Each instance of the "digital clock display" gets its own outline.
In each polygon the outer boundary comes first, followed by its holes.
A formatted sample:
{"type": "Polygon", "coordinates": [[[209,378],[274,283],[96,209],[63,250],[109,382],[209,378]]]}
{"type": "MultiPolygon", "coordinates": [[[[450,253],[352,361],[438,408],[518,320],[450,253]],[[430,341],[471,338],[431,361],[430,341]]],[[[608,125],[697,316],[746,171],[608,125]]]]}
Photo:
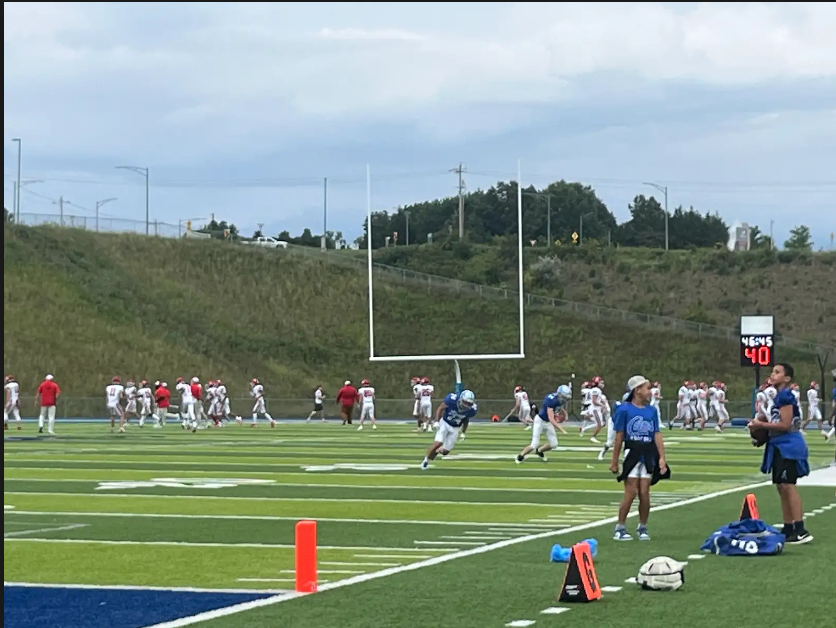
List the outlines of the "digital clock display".
{"type": "Polygon", "coordinates": [[[749,334],[740,336],[740,360],[741,366],[750,367],[770,367],[774,365],[774,336],[771,334],[749,334]]]}

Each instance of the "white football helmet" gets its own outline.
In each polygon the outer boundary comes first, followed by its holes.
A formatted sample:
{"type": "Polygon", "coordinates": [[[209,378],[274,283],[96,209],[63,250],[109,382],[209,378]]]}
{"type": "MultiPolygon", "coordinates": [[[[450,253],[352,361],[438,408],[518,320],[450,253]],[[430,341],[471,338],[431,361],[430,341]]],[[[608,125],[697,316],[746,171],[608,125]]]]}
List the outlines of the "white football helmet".
{"type": "Polygon", "coordinates": [[[636,581],[644,590],[667,591],[676,591],[684,584],[684,564],[670,557],[660,556],[649,560],[641,566],[636,581]]]}
{"type": "Polygon", "coordinates": [[[472,408],[475,404],[475,396],[473,392],[469,390],[465,389],[461,393],[458,397],[458,408],[461,412],[472,408]]]}

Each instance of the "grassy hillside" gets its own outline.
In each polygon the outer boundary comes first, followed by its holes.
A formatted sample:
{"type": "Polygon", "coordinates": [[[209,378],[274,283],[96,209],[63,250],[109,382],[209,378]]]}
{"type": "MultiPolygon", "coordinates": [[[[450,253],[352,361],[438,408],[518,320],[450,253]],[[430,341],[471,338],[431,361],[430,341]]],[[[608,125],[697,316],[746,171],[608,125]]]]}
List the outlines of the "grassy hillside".
{"type": "MultiPolygon", "coordinates": [[[[52,228],[5,227],[4,234],[4,370],[16,374],[25,391],[32,389],[47,371],[55,374],[69,395],[98,395],[112,374],[173,380],[178,376],[224,377],[233,395],[241,395],[250,377],[261,377],[272,397],[308,397],[317,382],[333,391],[347,378],[371,377],[382,398],[404,397],[410,374],[427,374],[440,383],[451,383],[451,363],[368,363],[367,296],[364,273],[280,252],[256,250],[215,241],[161,239],[52,228]]],[[[740,392],[750,385],[751,372],[739,369],[735,343],[702,341],[555,316],[551,311],[527,312],[527,360],[463,363],[465,379],[483,397],[505,398],[516,383],[525,383],[537,394],[552,388],[567,374],[576,371],[581,378],[601,373],[612,382],[622,382],[638,370],[659,379],[671,389],[685,378],[723,378],[740,392]]],[[[377,349],[380,354],[514,352],[518,336],[514,304],[508,302],[462,299],[383,285],[375,291],[377,349]]],[[[784,355],[797,361],[802,380],[815,375],[811,356],[784,355]]]]}
{"type": "MultiPolygon", "coordinates": [[[[739,315],[745,313],[774,314],[782,334],[788,337],[833,346],[836,342],[836,253],[801,254],[769,251],[736,252],[705,250],[668,252],[646,249],[582,248],[564,247],[526,249],[526,289],[532,293],[637,312],[675,317],[702,323],[736,327],[739,315]]],[[[483,284],[514,287],[516,282],[516,243],[510,242],[499,246],[443,244],[382,249],[376,253],[376,262],[483,284]]]]}

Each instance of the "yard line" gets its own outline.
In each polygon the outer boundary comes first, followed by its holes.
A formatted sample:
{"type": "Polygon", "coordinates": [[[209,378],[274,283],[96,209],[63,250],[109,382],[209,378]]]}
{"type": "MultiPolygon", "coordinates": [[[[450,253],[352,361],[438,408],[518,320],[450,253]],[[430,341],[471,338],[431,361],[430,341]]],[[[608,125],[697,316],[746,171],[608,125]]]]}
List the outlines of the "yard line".
{"type": "Polygon", "coordinates": [[[57,527],[56,526],[36,529],[14,531],[12,532],[4,533],[4,538],[25,536],[27,535],[48,532],[55,532],[71,530],[89,526],[89,524],[78,523],[80,524],[71,524],[57,527]]]}
{"type": "Polygon", "coordinates": [[[431,541],[415,540],[414,543],[421,545],[440,545],[451,546],[451,549],[459,549],[453,546],[464,545],[482,546],[486,543],[478,542],[470,542],[458,541],[454,542],[450,541],[446,542],[442,541],[431,541]]]}
{"type": "MultiPolygon", "coordinates": [[[[318,570],[318,574],[361,574],[366,573],[366,570],[318,570]]],[[[281,570],[281,573],[290,574],[295,574],[295,570],[281,570]]]]}
{"type": "MultiPolygon", "coordinates": [[[[205,515],[193,514],[149,513],[98,512],[58,511],[26,511],[17,510],[8,512],[4,514],[27,515],[40,515],[84,517],[147,518],[167,518],[270,521],[298,521],[304,517],[294,516],[241,515],[205,515]]],[[[321,522],[392,524],[437,525],[474,527],[485,526],[497,526],[503,524],[494,522],[469,522],[424,520],[339,518],[316,517],[311,519],[321,522]]],[[[552,526],[542,525],[525,526],[524,531],[551,529],[552,526]]]]}
{"type": "MultiPolygon", "coordinates": [[[[241,582],[293,582],[296,580],[293,578],[237,578],[236,581],[241,582]]],[[[320,581],[323,583],[327,581],[320,581]]]]}
{"type": "MultiPolygon", "coordinates": [[[[20,542],[45,543],[103,545],[120,546],[156,546],[189,547],[232,548],[281,549],[295,549],[295,545],[289,544],[228,543],[202,542],[158,541],[103,540],[97,539],[61,539],[39,538],[4,538],[4,542],[20,542]]],[[[378,549],[382,551],[418,551],[414,548],[392,547],[379,547],[381,548],[358,546],[318,546],[319,550],[353,550],[372,551],[378,549]]],[[[448,551],[427,548],[423,548],[419,551],[448,551]]]]}
{"type": "Polygon", "coordinates": [[[365,559],[369,558],[380,559],[403,560],[422,559],[430,558],[432,556],[426,555],[422,555],[414,554],[409,556],[399,555],[386,555],[364,554],[353,554],[353,558],[361,558],[365,559]]]}
{"type": "MultiPolygon", "coordinates": [[[[358,485],[349,482],[343,483],[289,483],[278,481],[273,485],[267,485],[277,487],[314,488],[341,488],[362,489],[421,490],[444,490],[470,492],[515,492],[548,493],[575,492],[609,494],[620,494],[624,491],[612,490],[593,490],[557,488],[475,487],[465,486],[436,486],[372,484],[358,485]]],[[[65,482],[69,483],[100,482],[106,475],[106,470],[102,470],[102,477],[85,479],[6,477],[5,481],[48,482],[65,482]]],[[[195,475],[177,479],[220,479],[220,476],[204,475],[195,475]]],[[[242,472],[242,476],[264,476],[277,475],[272,473],[256,473],[242,472]]],[[[359,475],[329,473],[328,476],[341,475],[355,479],[359,475]]],[[[385,477],[385,475],[375,475],[363,473],[361,477],[385,477]]],[[[149,468],[147,472],[157,474],[161,471],[157,468],[149,468]]],[[[50,467],[50,470],[60,471],[65,469],[50,467]]],[[[119,481],[147,481],[145,480],[115,480],[119,481]]],[[[530,478],[537,481],[546,478],[530,478]]],[[[74,468],[65,470],[78,471],[74,468]]]]}
{"type": "MultiPolygon", "coordinates": [[[[320,593],[330,590],[362,583],[455,560],[485,553],[526,542],[545,539],[566,534],[579,532],[617,522],[617,515],[596,521],[560,530],[552,530],[501,541],[491,544],[450,553],[418,562],[351,577],[319,587],[320,593]]],[[[146,627],[147,628],[182,628],[207,621],[228,616],[298,598],[301,594],[292,594],[287,596],[276,596],[262,600],[238,604],[146,627]]],[[[770,480],[731,488],[668,504],[652,507],[650,512],[657,512],[690,505],[732,494],[771,485],[770,480]]],[[[635,516],[631,512],[628,517],[635,516]]]]}
{"type": "Polygon", "coordinates": [[[391,567],[400,565],[402,563],[382,563],[360,562],[344,562],[324,561],[320,561],[318,565],[331,566],[361,566],[359,567],[368,566],[376,566],[391,567]]]}
{"type": "Polygon", "coordinates": [[[94,590],[146,591],[197,593],[204,593],[227,594],[231,593],[250,594],[278,594],[291,593],[293,592],[281,589],[259,589],[225,588],[220,589],[208,588],[180,587],[141,586],[125,585],[102,585],[80,584],[51,583],[10,582],[4,581],[4,587],[39,588],[44,588],[94,590]]]}
{"type": "Polygon", "coordinates": [[[446,539],[462,541],[479,540],[488,540],[493,541],[508,537],[505,535],[468,536],[447,536],[443,535],[438,537],[441,539],[446,539]]]}
{"type": "Polygon", "coordinates": [[[248,497],[242,496],[151,494],[140,493],[132,494],[101,492],[90,493],[80,492],[47,492],[27,491],[19,492],[5,491],[4,496],[42,496],[63,497],[76,496],[96,498],[101,497],[137,499],[172,499],[217,500],[240,501],[244,500],[262,502],[315,502],[338,503],[387,504],[419,504],[451,506],[452,505],[501,507],[572,507],[580,505],[531,502],[478,502],[449,500],[393,499],[328,498],[306,497],[248,497]]]}

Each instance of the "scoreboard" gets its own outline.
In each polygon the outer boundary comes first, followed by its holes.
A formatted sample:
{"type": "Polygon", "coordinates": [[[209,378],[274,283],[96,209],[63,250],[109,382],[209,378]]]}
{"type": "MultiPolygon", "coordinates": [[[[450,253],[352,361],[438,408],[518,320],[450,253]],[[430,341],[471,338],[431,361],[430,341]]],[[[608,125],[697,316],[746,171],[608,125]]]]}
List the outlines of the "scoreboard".
{"type": "Polygon", "coordinates": [[[740,316],[740,364],[744,367],[772,367],[775,363],[775,339],[774,316],[740,316]]]}

